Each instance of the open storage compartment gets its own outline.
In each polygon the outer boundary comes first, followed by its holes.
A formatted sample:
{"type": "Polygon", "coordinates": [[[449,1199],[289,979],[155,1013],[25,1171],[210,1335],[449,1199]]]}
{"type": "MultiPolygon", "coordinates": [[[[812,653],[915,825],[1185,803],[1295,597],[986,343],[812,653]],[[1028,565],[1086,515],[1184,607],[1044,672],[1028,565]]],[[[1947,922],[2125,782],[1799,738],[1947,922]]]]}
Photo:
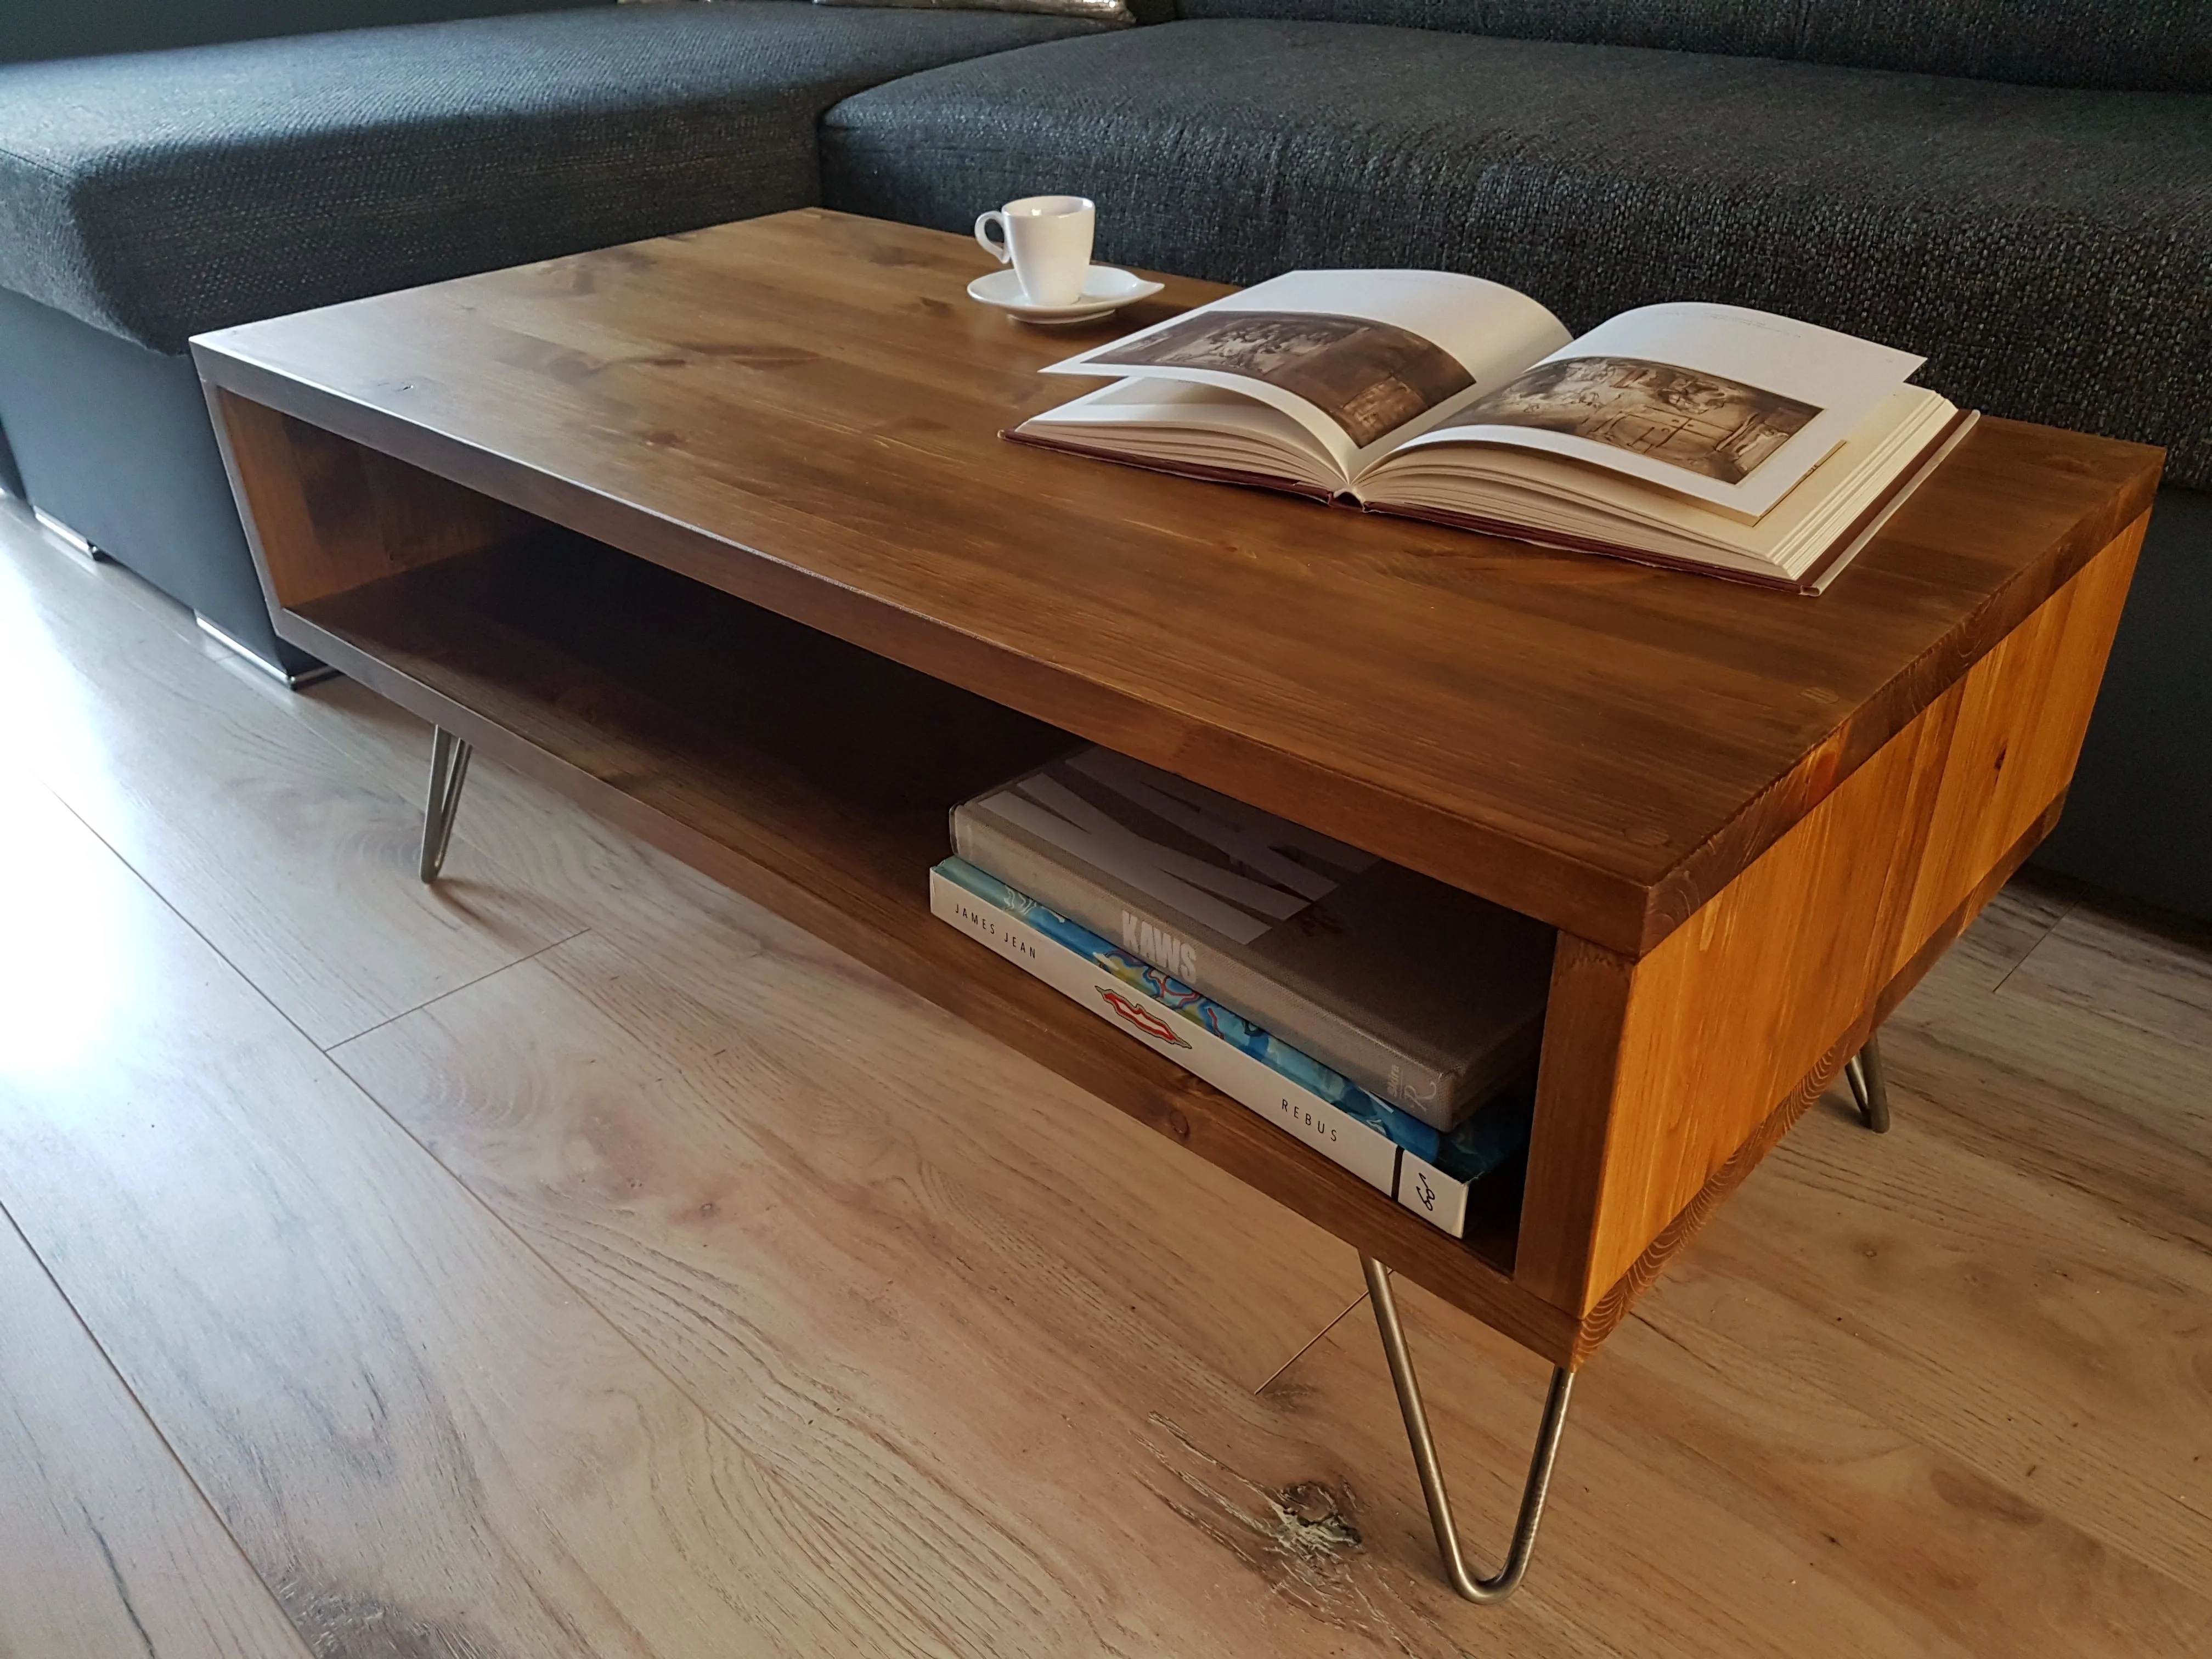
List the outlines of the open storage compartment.
{"type": "Polygon", "coordinates": [[[1528,1164],[1524,1156],[1474,1184],[1463,1239],[1453,1238],[1250,1110],[931,915],[928,872],[950,853],[949,808],[1084,738],[788,618],[687,574],[274,411],[225,396],[233,438],[254,430],[287,451],[292,499],[257,501],[257,529],[283,635],[399,703],[752,897],[1143,1121],[1350,1243],[1541,1352],[1566,1354],[1576,1322],[1513,1280],[1528,1164]]]}
{"type": "MultiPolygon", "coordinates": [[[[548,526],[538,532],[308,603],[297,614],[326,635],[399,673],[451,707],[439,722],[574,794],[578,775],[629,804],[596,803],[696,864],[820,931],[927,995],[981,1022],[1035,1056],[1145,1116],[1249,1179],[1255,1156],[1315,1164],[1297,1184],[1343,1188],[1335,1202],[1391,1207],[1389,1200],[929,915],[928,869],[950,852],[946,820],[951,806],[1080,742],[1080,738],[578,534],[548,526]],[[556,770],[513,752],[501,733],[524,740],[556,770]],[[1101,1051],[1111,1051],[1114,1091],[1100,1086],[1101,1051]],[[1261,1138],[1222,1134],[1220,1118],[1261,1138]]],[[[1503,1274],[1511,1271],[1524,1159],[1477,1182],[1465,1249],[1503,1274]]],[[[1440,1247],[1463,1247],[1407,1217],[1440,1247]]]]}

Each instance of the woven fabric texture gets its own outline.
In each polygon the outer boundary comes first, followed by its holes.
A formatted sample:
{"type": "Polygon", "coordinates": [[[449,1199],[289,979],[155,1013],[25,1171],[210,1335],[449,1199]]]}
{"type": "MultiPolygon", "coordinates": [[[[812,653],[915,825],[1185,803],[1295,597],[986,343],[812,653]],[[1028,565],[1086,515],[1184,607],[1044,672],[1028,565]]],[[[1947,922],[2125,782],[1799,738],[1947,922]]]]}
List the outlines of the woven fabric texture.
{"type": "Polygon", "coordinates": [[[177,352],[191,333],[369,294],[815,202],[817,116],[837,99],[910,71],[1098,27],[1066,19],[982,12],[859,11],[749,0],[709,6],[616,7],[314,36],[0,69],[0,285],[161,351],[177,352]]]}
{"type": "Polygon", "coordinates": [[[902,7],[941,9],[975,9],[1032,13],[1079,17],[1123,26],[1134,21],[1126,0],[812,0],[813,3],[836,6],[887,8],[902,7]]]}
{"type": "Polygon", "coordinates": [[[2169,445],[2172,479],[2212,485],[2212,96],[2074,91],[1680,52],[1454,36],[1354,25],[1219,21],[1170,24],[982,59],[883,86],[835,106],[823,122],[823,199],[832,207],[963,230],[981,204],[1042,190],[1079,192],[1097,201],[1099,258],[1243,283],[1297,266],[1416,266],[1470,271],[1522,288],[1578,331],[1636,304],[1697,298],[1771,309],[1928,355],[1923,382],[1985,411],[2169,445]]]}
{"type": "Polygon", "coordinates": [[[1633,46],[1967,76],[2030,84],[2106,89],[2212,91],[2212,4],[2206,0],[1175,0],[1177,16],[1376,23],[1503,37],[1633,46]]]}

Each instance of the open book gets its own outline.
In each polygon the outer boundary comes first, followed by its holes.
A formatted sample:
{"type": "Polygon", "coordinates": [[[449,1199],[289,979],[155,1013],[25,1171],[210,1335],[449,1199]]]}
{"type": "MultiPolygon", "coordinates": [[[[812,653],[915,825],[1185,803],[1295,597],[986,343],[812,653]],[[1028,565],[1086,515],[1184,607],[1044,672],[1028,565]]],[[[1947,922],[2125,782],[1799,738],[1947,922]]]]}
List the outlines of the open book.
{"type": "Polygon", "coordinates": [[[1435,271],[1345,270],[1291,272],[1049,367],[1045,373],[1114,378],[1115,382],[1021,423],[1008,438],[1188,475],[1272,488],[1545,544],[1816,592],[1837,574],[1971,427],[1974,416],[1906,381],[1924,359],[1817,326],[1748,309],[1701,303],[1661,304],[1622,313],[1577,338],[1527,295],[1484,279],[1435,271]]]}

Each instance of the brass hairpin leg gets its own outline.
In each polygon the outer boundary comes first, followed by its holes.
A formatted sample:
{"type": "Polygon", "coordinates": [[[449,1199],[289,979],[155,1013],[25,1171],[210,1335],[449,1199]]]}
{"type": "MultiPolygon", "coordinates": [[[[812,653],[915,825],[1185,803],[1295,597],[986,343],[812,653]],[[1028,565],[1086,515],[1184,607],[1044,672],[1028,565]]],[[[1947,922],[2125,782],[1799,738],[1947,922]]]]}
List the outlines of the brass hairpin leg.
{"type": "Polygon", "coordinates": [[[471,745],[441,726],[434,730],[433,753],[420,855],[419,877],[425,884],[434,881],[441,872],[451,840],[459,799],[472,753],[471,745]]]}
{"type": "Polygon", "coordinates": [[[1511,1541],[1504,1564],[1492,1577],[1476,1578],[1462,1554],[1438,1456],[1386,1267],[1363,1255],[1363,1270],[1438,1547],[1449,1579],[1456,1593],[1470,1601],[1487,1604],[1504,1601],[1519,1586],[1529,1563],[1565,1424],[1574,1373],[1562,1368],[1554,1368],[1511,1541]]]}
{"type": "Polygon", "coordinates": [[[1877,1037],[1870,1035],[1860,1052],[1845,1063],[1844,1074],[1865,1127],[1875,1133],[1887,1133],[1891,1123],[1890,1107],[1877,1037]]]}

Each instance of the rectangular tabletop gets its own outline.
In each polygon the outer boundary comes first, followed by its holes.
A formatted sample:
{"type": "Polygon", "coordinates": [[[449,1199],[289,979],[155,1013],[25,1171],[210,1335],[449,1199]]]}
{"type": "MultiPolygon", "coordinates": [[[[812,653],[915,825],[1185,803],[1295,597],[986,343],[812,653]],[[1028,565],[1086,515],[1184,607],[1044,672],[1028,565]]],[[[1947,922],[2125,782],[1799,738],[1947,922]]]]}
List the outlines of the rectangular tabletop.
{"type": "Polygon", "coordinates": [[[1030,330],[966,299],[963,286],[991,262],[965,239],[811,209],[399,293],[222,331],[194,342],[208,380],[1003,703],[1354,842],[1631,957],[1648,952],[1954,683],[2150,504],[2160,459],[2154,448],[1987,419],[1824,597],[1777,593],[1008,445],[1000,430],[1085,388],[1035,371],[1065,354],[1227,291],[1186,279],[1113,321],[1071,331],[1030,330]]]}

